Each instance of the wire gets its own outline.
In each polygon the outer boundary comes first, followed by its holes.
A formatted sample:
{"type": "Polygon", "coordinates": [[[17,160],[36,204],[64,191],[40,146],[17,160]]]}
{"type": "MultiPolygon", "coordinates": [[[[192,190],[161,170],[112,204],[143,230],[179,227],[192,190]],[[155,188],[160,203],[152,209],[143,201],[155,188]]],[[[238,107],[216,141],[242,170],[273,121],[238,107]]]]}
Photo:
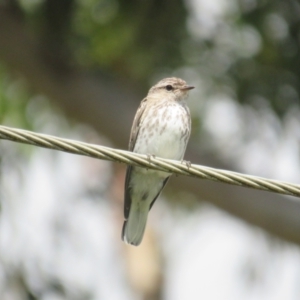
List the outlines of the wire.
{"type": "Polygon", "coordinates": [[[290,195],[300,197],[300,185],[243,174],[224,170],[216,169],[183,161],[176,161],[147,155],[139,154],[127,151],[82,142],[78,141],[60,138],[44,134],[39,134],[34,132],[2,126],[0,126],[0,139],[8,140],[66,152],[76,154],[82,155],[105,160],[113,161],[146,168],[175,174],[195,177],[245,187],[273,192],[281,194],[290,195]]]}

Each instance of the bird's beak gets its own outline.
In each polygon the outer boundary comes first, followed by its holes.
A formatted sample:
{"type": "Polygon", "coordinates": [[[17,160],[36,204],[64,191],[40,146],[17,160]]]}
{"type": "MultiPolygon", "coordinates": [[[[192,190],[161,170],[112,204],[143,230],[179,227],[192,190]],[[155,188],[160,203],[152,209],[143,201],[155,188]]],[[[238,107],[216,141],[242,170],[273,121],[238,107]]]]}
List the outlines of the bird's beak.
{"type": "Polygon", "coordinates": [[[182,87],[181,90],[185,91],[190,90],[196,88],[193,86],[185,85],[187,86],[182,87]]]}

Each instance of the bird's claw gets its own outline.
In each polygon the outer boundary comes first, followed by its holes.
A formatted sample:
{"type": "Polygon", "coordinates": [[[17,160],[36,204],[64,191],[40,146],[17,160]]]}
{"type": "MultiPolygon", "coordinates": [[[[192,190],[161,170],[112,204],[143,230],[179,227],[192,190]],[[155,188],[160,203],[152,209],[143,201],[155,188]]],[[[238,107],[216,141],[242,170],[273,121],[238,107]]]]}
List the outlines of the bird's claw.
{"type": "Polygon", "coordinates": [[[151,154],[147,154],[147,158],[149,165],[151,163],[151,159],[156,157],[154,156],[156,155],[151,154]]]}
{"type": "Polygon", "coordinates": [[[147,154],[147,159],[150,164],[152,158],[155,158],[155,155],[151,154],[147,154]]]}
{"type": "Polygon", "coordinates": [[[191,162],[190,161],[182,160],[181,159],[181,163],[186,165],[186,166],[189,170],[191,166],[191,162]]]}

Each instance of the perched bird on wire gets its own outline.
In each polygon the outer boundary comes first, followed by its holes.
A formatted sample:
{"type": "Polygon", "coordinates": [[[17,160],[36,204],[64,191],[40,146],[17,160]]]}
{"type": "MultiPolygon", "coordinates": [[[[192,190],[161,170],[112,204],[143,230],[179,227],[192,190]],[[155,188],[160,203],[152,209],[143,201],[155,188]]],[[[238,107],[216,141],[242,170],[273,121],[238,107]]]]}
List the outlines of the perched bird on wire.
{"type": "MultiPolygon", "coordinates": [[[[146,98],[141,102],[134,119],[131,131],[129,146],[129,150],[138,153],[149,155],[149,159],[153,156],[177,160],[182,160],[184,155],[189,138],[191,129],[191,122],[190,113],[186,103],[189,90],[195,87],[187,85],[183,79],[172,77],[174,78],[166,78],[160,81],[150,89],[146,98]]],[[[122,233],[122,238],[125,242],[136,246],[141,243],[144,233],[147,221],[148,213],[157,198],[166,184],[171,174],[165,172],[153,170],[148,170],[144,168],[128,166],[125,180],[124,223],[122,233]]]]}

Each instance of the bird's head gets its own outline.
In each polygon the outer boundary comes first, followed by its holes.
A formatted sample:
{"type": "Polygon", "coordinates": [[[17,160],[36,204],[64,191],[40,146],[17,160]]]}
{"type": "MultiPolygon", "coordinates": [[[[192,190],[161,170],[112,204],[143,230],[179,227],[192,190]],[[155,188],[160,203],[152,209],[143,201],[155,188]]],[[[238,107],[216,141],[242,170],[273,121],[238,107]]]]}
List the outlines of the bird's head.
{"type": "Polygon", "coordinates": [[[181,101],[185,100],[188,94],[188,91],[194,88],[193,86],[189,86],[185,81],[179,78],[173,77],[169,78],[166,78],[160,81],[150,89],[148,94],[149,96],[158,97],[163,97],[172,100],[177,101],[181,101]]]}

